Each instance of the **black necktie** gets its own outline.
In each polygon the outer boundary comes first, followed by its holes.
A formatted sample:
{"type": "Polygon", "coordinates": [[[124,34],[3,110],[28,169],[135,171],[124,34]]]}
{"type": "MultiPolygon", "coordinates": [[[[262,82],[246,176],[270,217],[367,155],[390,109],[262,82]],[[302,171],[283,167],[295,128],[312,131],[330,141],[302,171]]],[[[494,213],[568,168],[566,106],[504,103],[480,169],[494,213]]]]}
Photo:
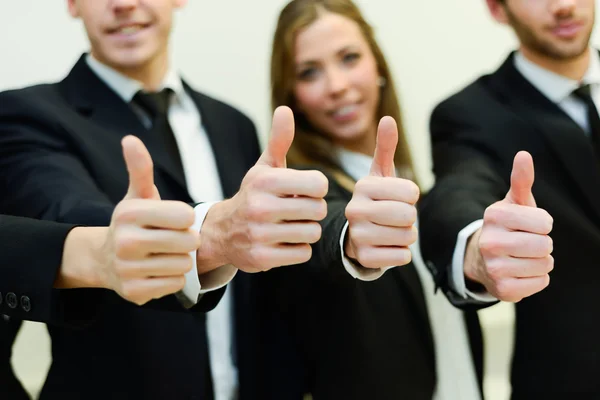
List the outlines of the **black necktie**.
{"type": "Polygon", "coordinates": [[[166,151],[183,178],[185,175],[178,146],[168,119],[168,111],[173,91],[170,89],[164,89],[159,92],[147,92],[141,91],[137,92],[132,101],[143,109],[149,116],[152,122],[152,126],[151,131],[159,137],[166,151]]]}
{"type": "Polygon", "coordinates": [[[591,94],[591,87],[588,83],[581,86],[572,93],[584,102],[587,108],[587,112],[590,129],[590,137],[597,157],[600,156],[600,117],[599,115],[591,94]]]}
{"type": "MultiPolygon", "coordinates": [[[[168,111],[173,90],[168,89],[164,89],[161,91],[152,93],[141,91],[137,92],[132,101],[143,109],[148,115],[152,121],[152,125],[151,132],[160,138],[169,156],[173,161],[181,176],[185,177],[184,171],[177,143],[168,120],[168,111]]],[[[202,334],[202,344],[205,355],[204,359],[198,361],[204,363],[204,380],[202,400],[210,400],[214,398],[213,386],[208,345],[208,341],[205,330],[202,334]]],[[[178,299],[180,294],[177,294],[178,299]]]]}

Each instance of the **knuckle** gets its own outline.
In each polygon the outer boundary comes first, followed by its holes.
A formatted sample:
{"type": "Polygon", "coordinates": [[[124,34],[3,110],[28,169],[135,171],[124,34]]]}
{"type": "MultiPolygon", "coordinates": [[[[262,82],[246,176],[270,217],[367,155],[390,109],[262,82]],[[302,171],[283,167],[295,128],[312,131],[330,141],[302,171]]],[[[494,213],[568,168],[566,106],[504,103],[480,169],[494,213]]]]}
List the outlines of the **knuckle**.
{"type": "Polygon", "coordinates": [[[123,259],[128,258],[133,251],[139,246],[139,242],[136,238],[129,234],[124,232],[115,232],[115,253],[118,258],[123,259]]]}
{"type": "Polygon", "coordinates": [[[507,211],[499,204],[494,204],[486,209],[484,213],[484,221],[491,224],[498,225],[504,220],[506,219],[507,215],[507,211]]]}
{"type": "Polygon", "coordinates": [[[550,256],[549,255],[546,259],[546,269],[547,273],[551,272],[554,268],[554,257],[550,256]]]}
{"type": "Polygon", "coordinates": [[[498,259],[491,259],[486,262],[486,269],[488,277],[494,282],[499,283],[503,274],[503,266],[502,262],[498,259]]]}
{"type": "Polygon", "coordinates": [[[174,283],[174,287],[175,289],[172,293],[177,292],[183,289],[185,285],[185,277],[183,276],[179,276],[181,277],[177,277],[174,283]]]}
{"type": "Polygon", "coordinates": [[[187,228],[191,227],[194,224],[196,215],[195,214],[194,208],[193,208],[187,204],[183,203],[178,203],[181,207],[182,208],[181,215],[182,224],[187,228]]]}
{"type": "Polygon", "coordinates": [[[415,204],[419,200],[420,194],[420,188],[413,181],[406,179],[401,179],[397,181],[400,182],[403,193],[405,193],[406,197],[406,201],[411,204],[415,204]]]}
{"type": "Polygon", "coordinates": [[[187,256],[183,258],[182,265],[182,272],[185,273],[186,273],[192,270],[194,266],[194,261],[192,257],[187,257],[187,256]]]}
{"type": "Polygon", "coordinates": [[[499,299],[509,301],[513,301],[516,297],[514,292],[513,294],[513,289],[508,280],[504,279],[495,282],[495,290],[494,290],[496,294],[499,299]]]}
{"type": "Polygon", "coordinates": [[[554,221],[552,216],[545,210],[543,210],[545,214],[544,218],[545,220],[545,234],[549,234],[552,230],[554,221]]]}
{"type": "Polygon", "coordinates": [[[327,215],[328,211],[327,206],[327,202],[323,199],[321,199],[317,208],[316,213],[316,219],[320,221],[324,219],[327,215]]]}
{"type": "Polygon", "coordinates": [[[550,282],[550,277],[548,274],[544,276],[543,286],[542,289],[544,289],[549,286],[550,282]]]}
{"type": "Polygon", "coordinates": [[[247,218],[252,221],[261,221],[266,219],[269,213],[268,208],[264,206],[265,202],[260,200],[259,196],[252,196],[248,201],[246,210],[247,218]]]}
{"type": "Polygon", "coordinates": [[[133,206],[134,200],[128,200],[122,201],[115,207],[113,214],[113,220],[118,224],[126,224],[131,222],[135,220],[137,212],[136,213],[137,208],[133,206]]]}
{"type": "Polygon", "coordinates": [[[355,185],[354,192],[355,193],[361,194],[365,194],[370,186],[370,177],[366,177],[357,181],[355,185]]]}
{"type": "Polygon", "coordinates": [[[418,231],[416,227],[415,226],[411,226],[406,235],[407,236],[406,241],[406,246],[414,244],[418,239],[418,231]]]}
{"type": "Polygon", "coordinates": [[[308,244],[304,246],[303,245],[300,252],[299,263],[304,263],[309,261],[312,257],[312,247],[308,244]]]}
{"type": "Polygon", "coordinates": [[[497,240],[494,239],[491,235],[487,235],[485,231],[483,231],[479,239],[479,247],[480,251],[484,256],[488,255],[492,255],[498,252],[500,245],[497,240]]]}
{"type": "Polygon", "coordinates": [[[328,192],[329,188],[329,182],[326,176],[320,171],[313,171],[314,176],[313,180],[313,184],[316,192],[317,197],[325,197],[328,192]]]}
{"type": "Polygon", "coordinates": [[[546,236],[545,251],[546,253],[547,251],[548,255],[552,253],[553,249],[553,240],[550,236],[546,236]]]}
{"type": "Polygon", "coordinates": [[[266,170],[262,170],[258,173],[254,174],[248,185],[252,190],[264,191],[268,189],[274,182],[277,178],[277,174],[273,172],[279,172],[279,169],[268,169],[266,170]]]}
{"type": "Polygon", "coordinates": [[[345,215],[346,219],[350,222],[355,221],[361,218],[361,214],[362,214],[360,206],[354,198],[347,204],[345,211],[345,215]]]}
{"type": "Polygon", "coordinates": [[[266,241],[266,234],[265,230],[262,225],[258,224],[250,224],[247,229],[248,237],[251,243],[261,243],[265,241],[266,241]]]}
{"type": "Polygon", "coordinates": [[[309,232],[308,243],[315,243],[319,241],[322,235],[322,229],[321,225],[317,223],[313,223],[309,232]]]}
{"type": "Polygon", "coordinates": [[[256,269],[262,270],[269,267],[269,263],[270,259],[267,252],[263,250],[262,246],[253,246],[249,252],[249,263],[251,268],[256,269]]]}
{"type": "Polygon", "coordinates": [[[126,263],[122,261],[118,260],[114,262],[113,267],[114,274],[121,280],[129,276],[129,269],[127,263],[126,263]]]}
{"type": "Polygon", "coordinates": [[[201,240],[201,236],[199,231],[193,229],[189,229],[188,232],[190,239],[190,247],[189,251],[192,251],[198,249],[200,245],[201,240]]]}
{"type": "Polygon", "coordinates": [[[355,250],[356,257],[359,263],[366,268],[374,269],[379,267],[379,266],[370,248],[363,246],[358,246],[355,250]]]}
{"type": "Polygon", "coordinates": [[[401,266],[409,264],[412,260],[412,252],[408,249],[401,249],[403,250],[399,253],[397,262],[395,264],[399,266],[401,266]]]}
{"type": "Polygon", "coordinates": [[[417,221],[417,210],[415,206],[413,205],[412,205],[407,209],[406,214],[408,222],[409,223],[412,225],[417,221]]]}
{"type": "Polygon", "coordinates": [[[133,301],[135,301],[137,293],[136,292],[135,288],[132,284],[128,282],[124,282],[121,286],[120,291],[123,297],[128,300],[133,301]]]}
{"type": "Polygon", "coordinates": [[[366,234],[365,230],[361,224],[350,224],[349,227],[348,231],[352,240],[352,241],[356,246],[360,246],[365,239],[366,234]]]}

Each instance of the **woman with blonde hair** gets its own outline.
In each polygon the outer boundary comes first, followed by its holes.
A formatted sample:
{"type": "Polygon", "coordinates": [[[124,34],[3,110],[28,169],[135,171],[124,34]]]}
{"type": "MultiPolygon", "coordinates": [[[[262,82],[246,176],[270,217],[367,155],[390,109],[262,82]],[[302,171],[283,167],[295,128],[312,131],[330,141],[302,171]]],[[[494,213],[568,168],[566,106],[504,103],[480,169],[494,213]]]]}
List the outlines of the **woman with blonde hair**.
{"type": "MultiPolygon", "coordinates": [[[[351,0],[292,0],[281,12],[274,37],[271,64],[272,108],[287,105],[294,111],[296,126],[295,138],[288,156],[288,165],[297,168],[318,168],[329,177],[328,214],[322,224],[322,239],[313,246],[313,258],[307,264],[271,271],[261,277],[263,281],[265,345],[280,346],[265,356],[267,373],[274,381],[269,398],[294,399],[290,373],[302,378],[295,394],[310,393],[314,399],[478,399],[481,394],[471,356],[469,340],[463,313],[450,305],[441,293],[434,294],[433,283],[420,258],[415,242],[417,235],[414,226],[418,194],[409,147],[401,125],[400,109],[389,67],[370,27],[351,0]],[[281,351],[284,342],[290,351],[281,351]]],[[[477,352],[481,351],[480,331],[474,330],[471,339],[477,352]]]]}

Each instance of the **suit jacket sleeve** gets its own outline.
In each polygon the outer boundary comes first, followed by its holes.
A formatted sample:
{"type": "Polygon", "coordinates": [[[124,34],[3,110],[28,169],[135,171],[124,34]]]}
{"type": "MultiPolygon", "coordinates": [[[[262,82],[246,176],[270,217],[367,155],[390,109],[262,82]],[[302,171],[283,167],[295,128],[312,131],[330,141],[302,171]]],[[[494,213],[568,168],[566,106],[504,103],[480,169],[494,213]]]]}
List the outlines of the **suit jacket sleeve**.
{"type": "Polygon", "coordinates": [[[83,321],[89,318],[88,310],[81,308],[74,297],[69,295],[73,292],[52,289],[60,266],[66,237],[74,225],[61,224],[24,218],[1,215],[0,222],[0,313],[19,319],[36,321],[55,324],[68,324],[83,321]]]}
{"type": "MultiPolygon", "coordinates": [[[[5,93],[0,95],[0,169],[0,186],[7,195],[0,197],[0,212],[51,221],[92,226],[109,226],[115,205],[99,188],[85,166],[86,161],[75,156],[70,150],[72,140],[62,127],[55,126],[52,116],[43,114],[43,110],[38,110],[40,115],[29,111],[30,106],[19,96],[14,96],[5,93]]],[[[224,288],[204,295],[197,305],[189,309],[184,308],[173,295],[148,303],[143,307],[182,312],[205,312],[214,308],[224,293],[224,288]]],[[[72,292],[86,295],[81,300],[93,308],[99,306],[109,292],[105,290],[82,289],[72,292]]]]}
{"type": "Polygon", "coordinates": [[[472,118],[466,107],[457,101],[450,99],[437,107],[432,115],[430,124],[434,171],[436,183],[432,190],[419,201],[420,235],[420,244],[424,260],[432,273],[437,287],[441,288],[451,302],[458,307],[468,309],[480,309],[496,303],[484,303],[474,299],[464,299],[452,290],[450,284],[450,275],[451,261],[459,232],[471,222],[482,219],[486,208],[504,197],[509,187],[499,174],[497,167],[498,160],[493,139],[484,134],[485,125],[472,118]]]}

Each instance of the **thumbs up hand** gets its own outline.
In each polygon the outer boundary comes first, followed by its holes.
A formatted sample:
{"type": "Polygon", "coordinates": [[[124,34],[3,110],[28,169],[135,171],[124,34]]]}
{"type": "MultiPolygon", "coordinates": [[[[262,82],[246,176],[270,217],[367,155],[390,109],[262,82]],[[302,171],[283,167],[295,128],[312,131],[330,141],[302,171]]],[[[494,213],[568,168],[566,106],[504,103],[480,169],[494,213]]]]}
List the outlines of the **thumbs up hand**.
{"type": "Polygon", "coordinates": [[[97,270],[99,286],[113,290],[125,299],[139,305],[181,290],[185,282],[185,273],[191,270],[193,263],[190,253],[199,247],[199,232],[189,229],[194,222],[195,216],[193,208],[186,203],[174,201],[161,201],[153,180],[153,166],[151,157],[144,145],[137,137],[127,136],[122,142],[124,156],[129,175],[130,183],[126,196],[116,207],[113,213],[111,224],[98,257],[99,262],[97,270]]]}
{"type": "Polygon", "coordinates": [[[484,215],[483,226],[470,238],[465,257],[465,276],[473,281],[483,284],[489,293],[501,300],[515,302],[543,290],[549,283],[549,272],[553,269],[554,261],[551,255],[553,247],[552,239],[548,236],[552,228],[553,219],[546,211],[537,207],[532,191],[534,180],[534,170],[533,161],[529,153],[522,151],[515,155],[511,177],[511,186],[505,198],[487,208],[484,215]]]}
{"type": "Polygon", "coordinates": [[[308,261],[312,254],[311,245],[321,238],[321,227],[318,222],[326,216],[327,210],[324,198],[328,189],[328,179],[319,171],[301,171],[286,168],[286,156],[294,137],[294,115],[288,107],[280,107],[274,111],[271,136],[267,147],[253,168],[249,170],[242,182],[239,192],[230,199],[213,205],[208,212],[202,228],[202,242],[197,258],[199,263],[209,270],[221,265],[230,264],[246,272],[264,271],[276,267],[301,263],[308,261]]]}
{"type": "Polygon", "coordinates": [[[419,197],[419,187],[410,180],[397,178],[394,163],[394,156],[398,140],[398,132],[396,123],[392,117],[383,117],[378,127],[376,148],[369,176],[358,181],[355,187],[352,199],[347,205],[345,214],[348,221],[348,227],[344,249],[347,256],[358,261],[363,267],[377,269],[392,266],[399,266],[407,264],[412,260],[409,246],[417,240],[417,231],[414,225],[417,215],[415,204],[419,197]]]}

